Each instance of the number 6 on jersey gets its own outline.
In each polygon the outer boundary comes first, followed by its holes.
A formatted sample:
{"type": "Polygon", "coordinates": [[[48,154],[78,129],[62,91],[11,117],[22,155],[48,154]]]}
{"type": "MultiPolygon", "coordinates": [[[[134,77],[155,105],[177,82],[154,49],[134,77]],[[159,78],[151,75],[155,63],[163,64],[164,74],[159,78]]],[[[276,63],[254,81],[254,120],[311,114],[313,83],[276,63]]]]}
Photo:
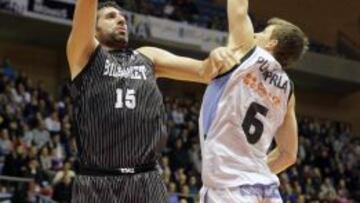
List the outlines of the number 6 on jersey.
{"type": "Polygon", "coordinates": [[[242,124],[242,127],[246,136],[247,140],[250,144],[256,144],[260,139],[262,135],[264,130],[264,126],[263,124],[256,116],[258,113],[264,116],[265,118],[266,114],[267,116],[268,110],[266,107],[259,104],[255,102],[251,103],[248,109],[244,120],[242,124]],[[254,126],[253,127],[253,128],[250,127],[254,126]]]}
{"type": "MultiPolygon", "coordinates": [[[[124,97],[125,103],[125,107],[129,109],[134,109],[136,107],[136,103],[135,90],[131,89],[126,89],[125,98],[124,97]]],[[[124,91],[122,89],[118,88],[116,90],[117,100],[115,104],[115,108],[123,108],[124,106],[123,98],[124,96],[124,91]]]]}

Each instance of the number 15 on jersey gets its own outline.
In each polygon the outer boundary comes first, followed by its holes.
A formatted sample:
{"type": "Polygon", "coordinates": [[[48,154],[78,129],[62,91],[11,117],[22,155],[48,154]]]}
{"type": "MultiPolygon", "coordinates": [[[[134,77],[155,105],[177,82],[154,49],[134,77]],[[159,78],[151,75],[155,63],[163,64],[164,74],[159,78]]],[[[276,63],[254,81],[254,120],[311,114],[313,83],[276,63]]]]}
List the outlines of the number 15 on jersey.
{"type": "Polygon", "coordinates": [[[136,105],[136,101],[135,90],[131,89],[127,89],[124,91],[123,89],[119,88],[117,88],[116,91],[116,99],[115,108],[120,109],[125,107],[126,108],[131,109],[135,109],[136,105]]]}

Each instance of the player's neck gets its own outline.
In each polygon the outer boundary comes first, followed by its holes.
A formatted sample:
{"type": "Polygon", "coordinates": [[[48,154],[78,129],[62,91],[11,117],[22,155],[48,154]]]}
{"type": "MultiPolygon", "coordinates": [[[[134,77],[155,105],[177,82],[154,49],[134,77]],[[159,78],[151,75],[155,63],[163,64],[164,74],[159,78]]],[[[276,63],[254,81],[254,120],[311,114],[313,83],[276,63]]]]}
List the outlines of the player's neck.
{"type": "Polygon", "coordinates": [[[109,52],[111,52],[125,50],[128,48],[127,44],[115,46],[110,46],[103,44],[101,44],[102,47],[109,52]]]}

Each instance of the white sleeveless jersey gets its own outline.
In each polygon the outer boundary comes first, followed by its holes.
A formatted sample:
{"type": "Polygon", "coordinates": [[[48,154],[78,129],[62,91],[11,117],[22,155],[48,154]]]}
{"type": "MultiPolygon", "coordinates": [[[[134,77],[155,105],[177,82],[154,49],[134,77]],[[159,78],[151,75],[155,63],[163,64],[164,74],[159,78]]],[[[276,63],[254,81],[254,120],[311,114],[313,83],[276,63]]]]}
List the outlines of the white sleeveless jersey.
{"type": "Polygon", "coordinates": [[[202,176],[204,186],[215,188],[223,188],[249,184],[253,185],[256,184],[265,185],[279,182],[277,176],[271,172],[266,162],[267,153],[277,130],[283,122],[287,109],[287,104],[292,91],[292,83],[289,79],[286,73],[282,70],[281,66],[271,54],[257,46],[242,58],[241,63],[228,72],[218,77],[211,82],[207,88],[204,96],[199,120],[200,134],[203,161],[202,176]]]}

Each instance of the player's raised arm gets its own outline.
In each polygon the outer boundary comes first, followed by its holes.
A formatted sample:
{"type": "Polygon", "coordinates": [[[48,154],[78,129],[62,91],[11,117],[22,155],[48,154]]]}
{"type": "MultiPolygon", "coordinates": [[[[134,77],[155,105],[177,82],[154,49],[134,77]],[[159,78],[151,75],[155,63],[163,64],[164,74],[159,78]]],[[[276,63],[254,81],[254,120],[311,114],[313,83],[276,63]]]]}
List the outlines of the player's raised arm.
{"type": "Polygon", "coordinates": [[[255,45],[254,38],[254,32],[252,23],[248,14],[248,4],[249,4],[248,0],[227,0],[227,8],[229,27],[229,37],[228,46],[231,48],[239,48],[245,51],[249,50],[255,45]]]}
{"type": "Polygon", "coordinates": [[[98,0],[77,0],[74,14],[72,27],[70,35],[68,39],[67,46],[67,56],[70,68],[71,77],[74,78],[82,69],[87,63],[91,55],[94,51],[98,43],[95,37],[95,31],[97,10],[98,0]]]}
{"type": "Polygon", "coordinates": [[[275,134],[275,139],[277,146],[268,156],[268,163],[269,167],[273,173],[277,174],[283,171],[296,162],[297,153],[298,151],[298,134],[297,123],[295,113],[295,98],[293,94],[288,105],[288,109],[286,114],[282,126],[278,130],[276,136],[275,134]]]}
{"type": "Polygon", "coordinates": [[[171,53],[162,49],[157,48],[153,47],[142,47],[137,50],[152,60],[153,64],[154,62],[157,77],[162,77],[174,79],[179,80],[197,82],[203,83],[207,83],[214,77],[218,74],[218,68],[212,64],[211,64],[210,60],[198,60],[186,57],[178,56],[171,53]]]}

